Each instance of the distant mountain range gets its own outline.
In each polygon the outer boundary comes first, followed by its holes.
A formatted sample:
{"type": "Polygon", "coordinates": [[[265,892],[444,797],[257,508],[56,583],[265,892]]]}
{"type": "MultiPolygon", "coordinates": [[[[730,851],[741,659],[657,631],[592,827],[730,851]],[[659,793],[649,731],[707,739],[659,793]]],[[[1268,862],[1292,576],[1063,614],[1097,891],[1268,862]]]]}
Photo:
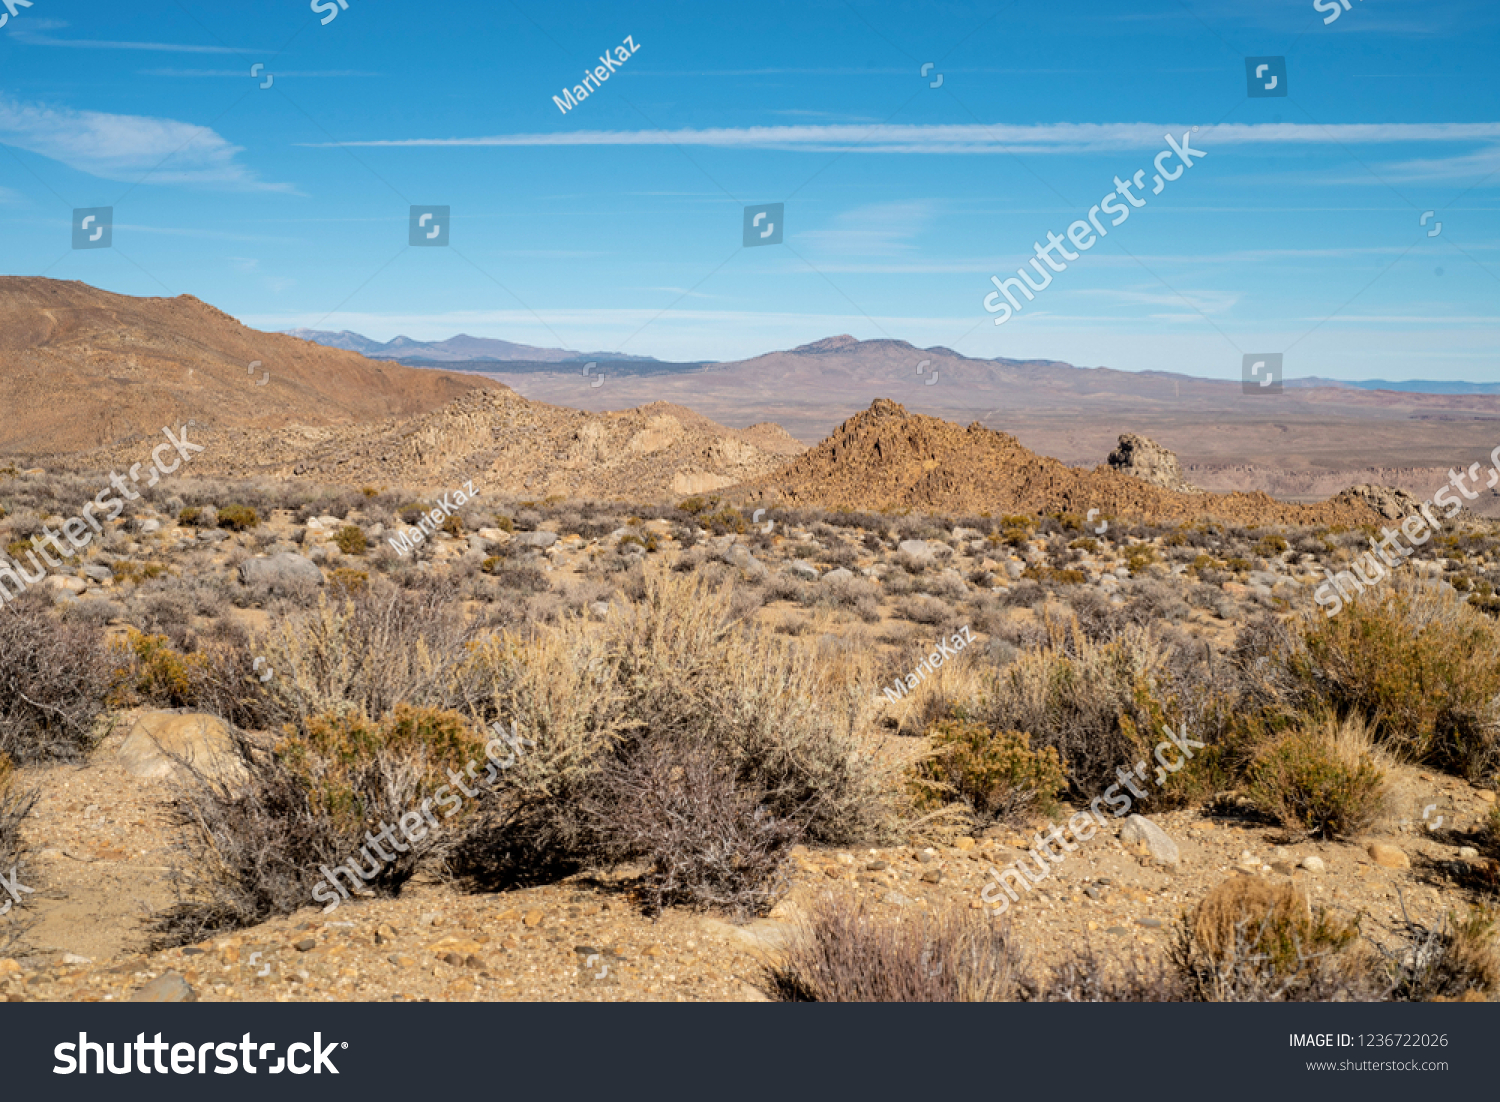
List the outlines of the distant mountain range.
{"type": "Polygon", "coordinates": [[[1349,381],[1315,377],[1297,378],[1287,378],[1283,386],[1303,388],[1325,387],[1430,394],[1471,394],[1500,395],[1500,383],[1479,383],[1460,381],[1446,381],[1412,380],[1397,382],[1382,380],[1349,381]]]}
{"type": "Polygon", "coordinates": [[[473,363],[478,361],[572,363],[594,360],[655,362],[653,357],[635,356],[617,352],[578,352],[562,349],[536,347],[497,339],[481,338],[460,334],[442,341],[418,341],[400,335],[388,342],[376,341],[351,331],[332,332],[307,329],[285,330],[288,335],[329,347],[357,352],[370,359],[410,361],[425,363],[473,363]]]}

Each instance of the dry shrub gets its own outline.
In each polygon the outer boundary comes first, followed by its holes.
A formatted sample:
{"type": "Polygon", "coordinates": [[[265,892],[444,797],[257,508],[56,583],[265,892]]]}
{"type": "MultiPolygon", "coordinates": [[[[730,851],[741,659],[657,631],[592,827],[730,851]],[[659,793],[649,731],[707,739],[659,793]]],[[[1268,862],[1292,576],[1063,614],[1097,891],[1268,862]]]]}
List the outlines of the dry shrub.
{"type": "MultiPolygon", "coordinates": [[[[392,847],[393,861],[379,862],[368,844],[366,832],[380,832],[382,822],[396,828],[403,813],[419,812],[425,800],[437,800],[446,821],[454,794],[442,795],[447,772],[484,760],[483,745],[457,713],[401,706],[383,723],[347,713],[310,717],[308,723],[290,728],[274,750],[259,749],[242,736],[236,736],[237,759],[244,769],[243,779],[222,780],[191,763],[182,762],[186,774],[173,807],[174,822],[185,831],[171,877],[178,902],[152,921],[157,945],[189,944],[217,931],[248,926],[314,903],[323,868],[349,862],[376,866],[364,889],[375,894],[396,895],[422,862],[445,856],[462,837],[457,830],[431,829],[421,841],[406,840],[404,853],[392,847]]],[[[339,878],[346,885],[355,878],[348,872],[339,878]]]]}
{"type": "MultiPolygon", "coordinates": [[[[36,789],[23,786],[16,777],[14,765],[8,757],[0,752],[0,876],[26,884],[25,859],[30,850],[22,834],[22,826],[40,797],[36,789]]],[[[6,919],[0,927],[0,951],[7,951],[23,938],[34,922],[22,916],[21,912],[26,896],[22,892],[22,903],[9,908],[6,919]]]]}
{"type": "Polygon", "coordinates": [[[292,610],[274,621],[265,640],[265,657],[276,675],[265,685],[275,720],[303,723],[315,715],[349,712],[375,717],[387,715],[397,703],[440,706],[450,704],[453,675],[466,658],[473,633],[450,594],[439,588],[403,589],[384,579],[376,579],[356,588],[340,587],[340,596],[319,595],[316,608],[292,610]]]}
{"type": "Polygon", "coordinates": [[[1265,748],[1251,769],[1250,797],[1262,810],[1276,817],[1289,832],[1328,839],[1347,838],[1361,834],[1384,814],[1389,804],[1389,789],[1381,763],[1383,758],[1372,744],[1364,722],[1356,716],[1341,721],[1327,716],[1312,719],[1265,748]]]}
{"type": "Polygon", "coordinates": [[[1341,923],[1320,908],[1315,915],[1304,892],[1292,884],[1273,884],[1257,878],[1236,877],[1213,888],[1191,915],[1184,915],[1170,955],[1193,999],[1216,1002],[1329,1001],[1342,997],[1361,999],[1379,998],[1383,993],[1374,959],[1354,944],[1358,936],[1358,923],[1341,923]]]}
{"type": "Polygon", "coordinates": [[[1412,923],[1407,924],[1407,944],[1399,954],[1389,954],[1396,971],[1395,998],[1410,1001],[1433,1001],[1462,1000],[1476,995],[1492,997],[1500,988],[1500,958],[1495,939],[1496,915],[1487,909],[1477,907],[1461,920],[1449,915],[1437,929],[1431,929],[1412,923]]]}
{"type": "Polygon", "coordinates": [[[1065,625],[1049,620],[1050,644],[1024,653],[995,675],[986,695],[972,710],[994,729],[1027,731],[1039,747],[1055,748],[1067,766],[1069,782],[1081,793],[1097,793],[1115,782],[1115,770],[1149,758],[1157,722],[1169,719],[1167,709],[1154,703],[1157,685],[1165,679],[1164,654],[1143,630],[1130,630],[1105,643],[1091,642],[1072,618],[1065,625]]]}
{"type": "Polygon", "coordinates": [[[84,623],[61,621],[51,613],[51,599],[39,591],[30,591],[0,606],[0,753],[21,764],[48,759],[70,759],[78,757],[94,744],[96,721],[104,711],[110,676],[110,659],[99,632],[84,623]]]}
{"type": "Polygon", "coordinates": [[[1407,758],[1458,770],[1472,780],[1491,776],[1500,762],[1500,669],[1494,658],[1500,651],[1500,624],[1465,604],[1462,596],[1399,577],[1360,597],[1331,619],[1315,613],[1304,628],[1303,649],[1289,655],[1292,671],[1340,714],[1356,710],[1371,722],[1376,740],[1407,758]]]}
{"type": "Polygon", "coordinates": [[[602,622],[589,627],[572,620],[526,640],[505,635],[478,647],[458,677],[463,704],[479,722],[514,722],[536,744],[484,802],[484,819],[465,852],[465,871],[493,881],[544,879],[588,863],[646,862],[644,893],[653,906],[668,899],[743,913],[760,912],[776,891],[783,849],[799,839],[835,843],[893,838],[910,819],[911,801],[901,777],[913,754],[889,749],[870,722],[872,686],[832,674],[808,654],[758,626],[733,619],[734,590],[652,568],[641,574],[637,603],[614,606],[602,622]]]}
{"type": "Polygon", "coordinates": [[[108,700],[113,707],[131,707],[146,703],[165,708],[189,708],[218,715],[232,725],[250,728],[264,727],[271,712],[263,680],[253,675],[258,669],[247,632],[236,624],[220,623],[207,635],[194,640],[198,648],[185,654],[175,650],[165,635],[149,635],[132,629],[112,647],[113,671],[108,700]]]}
{"type": "Polygon", "coordinates": [[[1029,985],[1022,950],[1007,929],[956,905],[896,922],[875,914],[865,902],[832,895],[821,898],[806,918],[799,922],[790,944],[764,973],[764,986],[772,998],[783,1001],[856,1002],[998,1002],[1019,999],[1029,985]]]}
{"type": "Polygon", "coordinates": [[[700,742],[681,731],[644,741],[626,756],[608,761],[582,808],[595,839],[596,854],[611,865],[641,861],[647,866],[640,885],[649,913],[659,913],[667,904],[719,911],[741,919],[766,913],[786,888],[789,851],[802,835],[801,824],[775,815],[766,805],[766,792],[750,779],[740,779],[720,748],[700,742]]]}
{"type": "Polygon", "coordinates": [[[939,806],[949,793],[956,794],[981,822],[998,819],[1020,825],[1037,812],[1048,814],[1056,807],[1056,796],[1066,785],[1066,772],[1057,752],[1052,746],[1033,750],[1026,732],[994,730],[978,722],[954,719],[938,723],[927,732],[935,755],[919,764],[914,779],[922,806],[939,806]]]}

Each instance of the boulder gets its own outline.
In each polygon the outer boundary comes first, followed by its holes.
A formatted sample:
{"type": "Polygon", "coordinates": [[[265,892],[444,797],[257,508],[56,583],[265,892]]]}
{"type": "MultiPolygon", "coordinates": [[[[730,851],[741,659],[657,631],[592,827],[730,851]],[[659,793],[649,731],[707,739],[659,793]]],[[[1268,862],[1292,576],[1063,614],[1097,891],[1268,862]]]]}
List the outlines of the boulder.
{"type": "Polygon", "coordinates": [[[1143,849],[1157,864],[1169,867],[1176,867],[1181,863],[1177,844],[1165,831],[1152,821],[1140,815],[1132,814],[1122,828],[1119,837],[1121,842],[1130,848],[1143,849]]]}
{"type": "Polygon", "coordinates": [[[804,560],[795,560],[786,566],[786,572],[801,580],[808,581],[818,581],[821,575],[817,568],[804,560]]]}
{"type": "Polygon", "coordinates": [[[769,573],[768,568],[753,556],[749,550],[744,545],[736,543],[731,545],[720,554],[724,562],[737,567],[747,576],[759,579],[767,577],[769,573]]]}
{"type": "Polygon", "coordinates": [[[845,568],[840,567],[826,573],[821,580],[826,583],[837,583],[846,582],[852,580],[855,576],[852,572],[845,568]]]}
{"type": "Polygon", "coordinates": [[[228,728],[222,719],[209,714],[148,711],[139,716],[117,752],[117,761],[130,775],[141,778],[161,778],[186,772],[174,758],[185,759],[206,776],[221,780],[237,779],[245,773],[228,728]]]}
{"type": "Polygon", "coordinates": [[[275,589],[284,589],[306,584],[322,585],[324,580],[322,572],[313,561],[297,553],[283,552],[272,556],[247,559],[239,564],[238,573],[240,581],[245,585],[265,584],[275,589]]]}
{"type": "Polygon", "coordinates": [[[1405,869],[1410,868],[1410,861],[1408,857],[1401,849],[1390,845],[1375,843],[1368,846],[1368,853],[1373,862],[1380,867],[1396,869],[1405,869]]]}
{"type": "Polygon", "coordinates": [[[557,533],[549,531],[540,530],[519,533],[514,536],[514,540],[519,546],[541,550],[551,547],[558,539],[557,533]]]}
{"type": "Polygon", "coordinates": [[[917,559],[928,560],[932,558],[933,553],[927,541],[911,539],[900,541],[897,551],[917,559]]]}
{"type": "Polygon", "coordinates": [[[111,581],[113,577],[113,573],[108,567],[96,564],[87,564],[81,568],[81,572],[86,578],[102,584],[111,581]]]}

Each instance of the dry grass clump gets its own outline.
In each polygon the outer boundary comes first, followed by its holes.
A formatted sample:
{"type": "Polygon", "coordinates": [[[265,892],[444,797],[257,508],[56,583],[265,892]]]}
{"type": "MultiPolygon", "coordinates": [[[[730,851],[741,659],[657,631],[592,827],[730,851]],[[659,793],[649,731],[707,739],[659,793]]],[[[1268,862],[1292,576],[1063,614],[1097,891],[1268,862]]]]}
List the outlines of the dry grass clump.
{"type": "Polygon", "coordinates": [[[825,1002],[1002,1002],[1021,998],[1029,983],[1022,950],[1004,926],[995,926],[972,911],[953,906],[897,922],[876,915],[865,902],[826,895],[798,925],[791,943],[764,973],[764,987],[778,1001],[825,1002]]]}
{"type": "MultiPolygon", "coordinates": [[[[471,811],[443,781],[453,772],[474,779],[471,763],[484,763],[485,747],[458,713],[401,706],[383,722],[348,713],[310,717],[306,723],[290,727],[274,749],[257,748],[247,738],[237,737],[237,759],[244,769],[243,780],[221,780],[190,763],[171,813],[184,834],[171,878],[179,900],[151,923],[158,945],[188,944],[216,931],[251,925],[338,896],[339,886],[314,896],[327,868],[352,861],[368,871],[366,892],[396,895],[422,862],[442,857],[461,840],[460,830],[434,829],[417,841],[408,833],[402,849],[391,844],[389,861],[378,860],[367,838],[382,822],[396,828],[402,818],[436,802],[446,818],[456,811],[471,811]]],[[[344,886],[355,879],[346,872],[339,877],[344,886]]]]}
{"type": "Polygon", "coordinates": [[[1250,796],[1261,809],[1276,817],[1290,832],[1329,839],[1354,837],[1366,830],[1386,812],[1390,796],[1381,754],[1373,747],[1365,723],[1356,716],[1340,721],[1332,716],[1309,720],[1264,749],[1250,770],[1250,796]]]}
{"type": "Polygon", "coordinates": [[[50,597],[40,591],[29,591],[0,606],[0,753],[21,764],[42,760],[76,758],[95,743],[95,723],[104,711],[110,676],[110,659],[97,630],[85,624],[60,620],[52,614],[50,597]]]}
{"type": "Polygon", "coordinates": [[[1358,923],[1342,923],[1320,908],[1315,915],[1304,892],[1293,884],[1272,884],[1256,878],[1236,877],[1213,888],[1192,914],[1184,915],[1170,955],[1194,999],[1216,1002],[1329,1001],[1346,997],[1361,1001],[1384,995],[1374,958],[1357,947],[1358,923]]]}

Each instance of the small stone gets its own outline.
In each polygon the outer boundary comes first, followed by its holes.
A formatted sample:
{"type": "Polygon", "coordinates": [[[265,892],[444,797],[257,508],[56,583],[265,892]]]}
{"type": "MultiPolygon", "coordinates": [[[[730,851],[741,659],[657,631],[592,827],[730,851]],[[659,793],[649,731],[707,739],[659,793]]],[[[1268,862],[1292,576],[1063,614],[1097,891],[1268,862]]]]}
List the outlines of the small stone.
{"type": "Polygon", "coordinates": [[[641,952],[643,956],[654,958],[660,958],[665,955],[664,950],[660,946],[652,945],[641,952]]]}
{"type": "Polygon", "coordinates": [[[929,864],[936,860],[936,855],[929,851],[923,850],[914,855],[916,859],[920,864],[929,864]]]}
{"type": "Polygon", "coordinates": [[[974,838],[965,836],[954,839],[954,844],[957,849],[963,852],[967,852],[975,848],[976,842],[974,838]]]}
{"type": "Polygon", "coordinates": [[[836,866],[826,866],[823,871],[830,878],[839,878],[843,876],[843,870],[836,866]]]}
{"type": "Polygon", "coordinates": [[[1129,930],[1127,928],[1119,926],[1114,926],[1106,929],[1104,933],[1114,935],[1121,935],[1128,934],[1129,930]]]}
{"type": "Polygon", "coordinates": [[[128,1001],[135,1002],[197,1002],[197,994],[182,976],[175,972],[169,972],[146,984],[131,995],[128,1001]]]}
{"type": "Polygon", "coordinates": [[[1271,863],[1270,867],[1272,871],[1278,874],[1286,876],[1292,876],[1296,870],[1297,866],[1291,860],[1276,860],[1271,863]]]}
{"type": "Polygon", "coordinates": [[[1396,847],[1378,843],[1368,846],[1368,854],[1377,866],[1388,868],[1405,869],[1410,867],[1410,860],[1404,852],[1396,847]]]}
{"type": "Polygon", "coordinates": [[[17,974],[23,971],[21,965],[15,960],[11,958],[0,960],[0,975],[17,974]]]}
{"type": "Polygon", "coordinates": [[[1462,859],[1473,859],[1479,856],[1477,849],[1473,847],[1466,846],[1460,848],[1457,855],[1462,859]]]}
{"type": "Polygon", "coordinates": [[[1171,837],[1159,826],[1145,817],[1132,814],[1120,831],[1120,841],[1126,845],[1142,847],[1147,855],[1158,865],[1176,868],[1180,862],[1178,847],[1171,837]]]}
{"type": "Polygon", "coordinates": [[[411,957],[399,954],[392,954],[387,958],[390,963],[396,966],[405,968],[414,966],[415,962],[411,957]]]}
{"type": "Polygon", "coordinates": [[[865,867],[867,871],[874,872],[884,871],[889,867],[888,863],[882,860],[873,860],[867,863],[865,867]]]}
{"type": "Polygon", "coordinates": [[[521,913],[514,908],[509,908],[494,917],[496,921],[513,921],[521,917],[521,913]]]}
{"type": "Polygon", "coordinates": [[[1142,927],[1153,929],[1160,928],[1164,925],[1161,920],[1153,918],[1137,918],[1135,923],[1142,927]]]}
{"type": "Polygon", "coordinates": [[[529,928],[537,928],[543,924],[544,914],[541,910],[533,909],[525,913],[522,920],[524,925],[529,928]]]}
{"type": "Polygon", "coordinates": [[[464,958],[456,953],[450,952],[443,955],[441,958],[444,962],[454,966],[462,966],[464,962],[464,958]]]}
{"type": "Polygon", "coordinates": [[[306,952],[314,949],[317,945],[317,941],[312,938],[304,938],[294,943],[293,948],[299,952],[306,952]]]}
{"type": "Polygon", "coordinates": [[[482,969],[485,965],[484,961],[477,955],[472,953],[465,957],[463,962],[466,967],[473,969],[482,969]]]}
{"type": "Polygon", "coordinates": [[[1094,884],[1090,884],[1084,890],[1085,894],[1091,899],[1098,901],[1103,897],[1104,893],[1101,888],[1094,884]]]}
{"type": "Polygon", "coordinates": [[[941,870],[935,868],[924,871],[920,878],[923,883],[937,884],[941,882],[942,876],[941,870]]]}
{"type": "Polygon", "coordinates": [[[92,963],[91,959],[71,952],[64,952],[58,960],[58,963],[64,965],[86,965],[92,963]]]}
{"type": "Polygon", "coordinates": [[[375,932],[374,941],[377,946],[387,944],[395,940],[397,934],[395,930],[387,924],[383,924],[378,926],[375,932]]]}
{"type": "Polygon", "coordinates": [[[1301,867],[1308,872],[1314,874],[1321,874],[1327,870],[1324,861],[1319,857],[1315,855],[1310,855],[1302,858],[1300,862],[1301,867]]]}
{"type": "Polygon", "coordinates": [[[1495,791],[1482,789],[1475,792],[1481,801],[1492,804],[1496,802],[1496,795],[1495,791]]]}

